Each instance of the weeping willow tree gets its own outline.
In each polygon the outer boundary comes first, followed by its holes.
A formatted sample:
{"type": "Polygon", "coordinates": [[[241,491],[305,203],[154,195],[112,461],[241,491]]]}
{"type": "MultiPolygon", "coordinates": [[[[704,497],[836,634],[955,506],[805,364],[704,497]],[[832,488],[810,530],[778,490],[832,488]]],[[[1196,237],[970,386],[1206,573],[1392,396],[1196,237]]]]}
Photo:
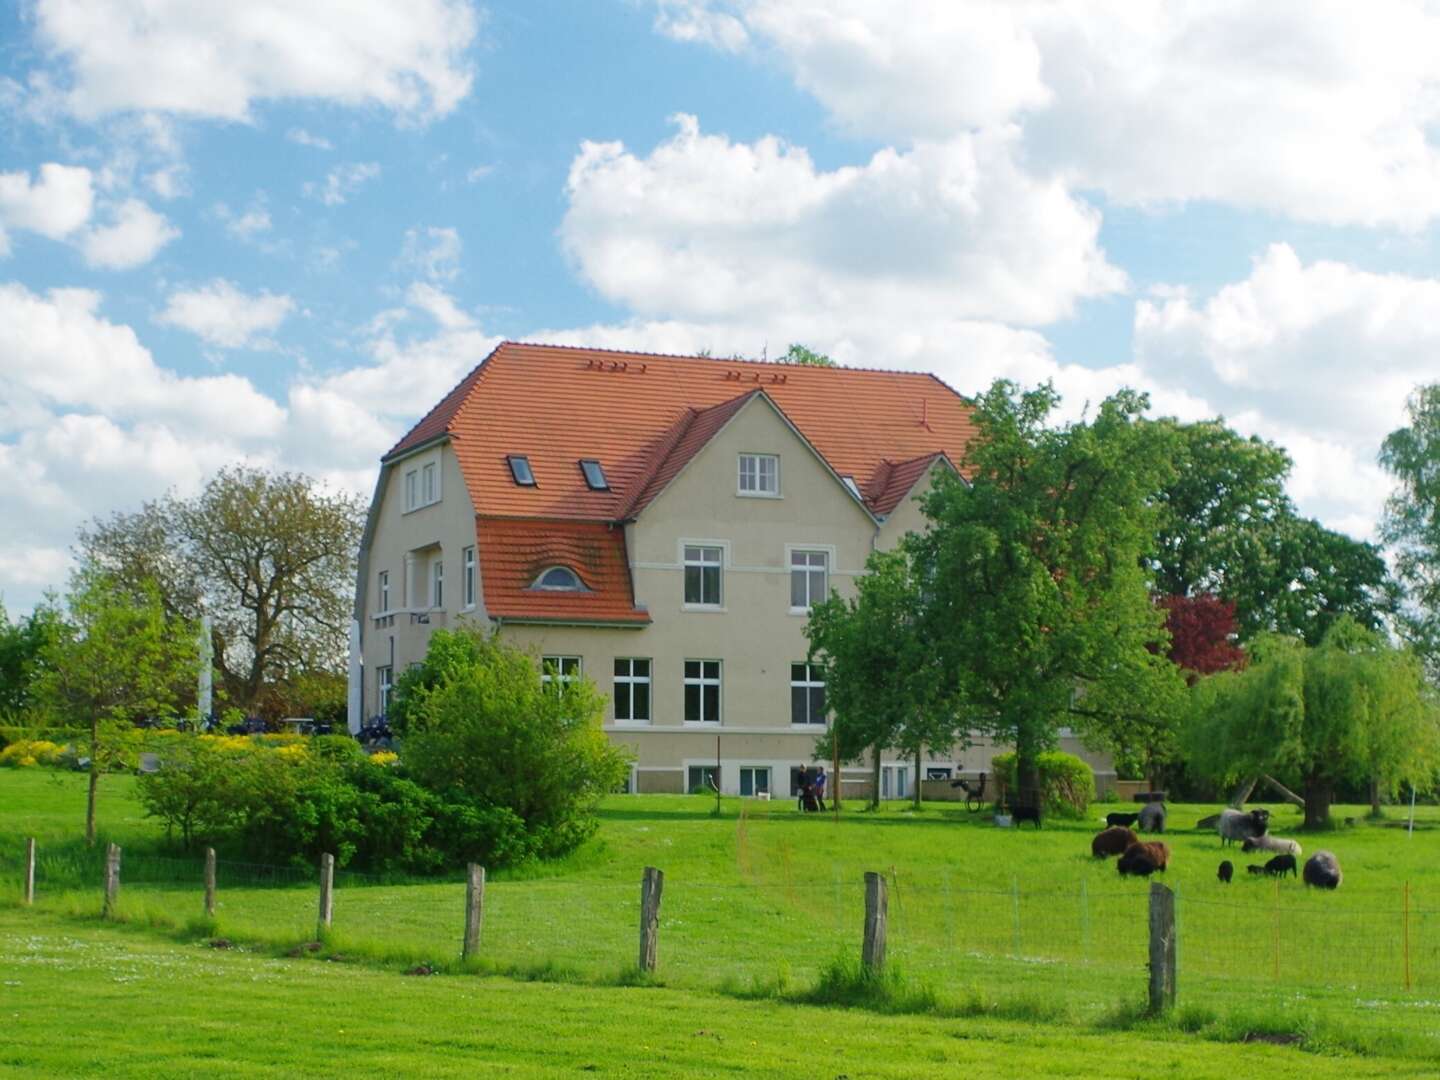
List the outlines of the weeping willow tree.
{"type": "Polygon", "coordinates": [[[1440,708],[1414,653],[1391,647],[1381,636],[1343,618],[1315,648],[1289,637],[1261,636],[1251,647],[1251,664],[1245,671],[1215,674],[1198,682],[1191,692],[1191,718],[1185,742],[1192,769],[1226,784],[1262,773],[1275,776],[1304,793],[1306,828],[1326,828],[1337,785],[1372,781],[1376,789],[1392,794],[1404,783],[1429,784],[1440,764],[1440,708]]]}

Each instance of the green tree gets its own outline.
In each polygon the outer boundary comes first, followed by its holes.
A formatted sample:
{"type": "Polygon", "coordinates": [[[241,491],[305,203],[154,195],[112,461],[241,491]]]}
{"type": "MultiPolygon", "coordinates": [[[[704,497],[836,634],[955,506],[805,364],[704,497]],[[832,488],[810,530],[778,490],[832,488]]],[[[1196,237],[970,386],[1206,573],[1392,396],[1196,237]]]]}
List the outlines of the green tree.
{"type": "Polygon", "coordinates": [[[85,833],[87,843],[94,844],[97,795],[100,775],[116,762],[123,733],[134,729],[136,719],[163,718],[174,716],[184,687],[196,684],[198,657],[197,629],[193,623],[167,616],[154,583],[126,584],[104,574],[82,572],[76,576],[67,600],[68,617],[43,652],[43,671],[37,689],[41,701],[60,718],[88,730],[89,772],[85,833]]]}
{"type": "Polygon", "coordinates": [[[1337,784],[1373,779],[1379,788],[1393,791],[1401,782],[1429,783],[1440,757],[1440,714],[1415,655],[1393,648],[1379,635],[1348,618],[1337,621],[1318,646],[1307,646],[1298,638],[1264,634],[1252,645],[1250,665],[1244,671],[1219,673],[1200,680],[1192,690],[1192,720],[1187,732],[1188,760],[1196,771],[1225,783],[1261,774],[1273,775],[1303,792],[1306,828],[1326,828],[1337,784]]]}
{"type": "Polygon", "coordinates": [[[1291,516],[1279,522],[1270,539],[1270,558],[1254,576],[1249,607],[1236,606],[1243,638],[1267,631],[1297,636],[1309,644],[1318,644],[1338,621],[1347,617],[1372,630],[1384,627],[1397,608],[1396,591],[1379,548],[1322,526],[1318,521],[1291,516]]]}
{"type": "MultiPolygon", "coordinates": [[[[823,667],[827,708],[834,720],[817,745],[816,753],[855,762],[869,752],[873,771],[872,807],[879,807],[881,754],[887,748],[897,748],[916,758],[918,776],[925,749],[947,749],[963,736],[959,720],[940,697],[940,672],[934,652],[922,637],[921,594],[905,552],[875,552],[867,560],[866,572],[857,582],[857,596],[845,599],[836,594],[812,608],[805,632],[810,642],[810,661],[823,667]]],[[[914,800],[919,806],[920,784],[915,784],[914,800]]],[[[837,796],[840,777],[834,777],[837,796]]]]}
{"type": "Polygon", "coordinates": [[[440,631],[432,635],[430,649],[448,665],[458,651],[474,658],[444,672],[410,709],[402,755],[407,769],[419,783],[435,791],[457,790],[483,806],[505,808],[519,816],[542,857],[563,854],[585,840],[596,828],[594,811],[599,799],[625,781],[630,759],[603,733],[604,698],[586,678],[569,681],[553,676],[543,682],[534,657],[478,630],[440,631]],[[452,639],[458,635],[471,639],[461,648],[452,639]]]}
{"type": "Polygon", "coordinates": [[[975,402],[976,437],[970,443],[963,468],[968,480],[943,475],[923,505],[933,527],[906,540],[924,579],[926,637],[944,667],[947,695],[965,721],[1015,747],[1020,799],[1034,799],[1040,788],[1037,755],[1055,744],[1058,726],[1069,724],[1099,735],[1168,707],[1182,676],[1164,656],[1163,612],[1152,602],[1147,560],[1154,555],[1157,492],[1170,480],[1171,434],[1162,426],[1140,421],[1145,397],[1125,391],[1103,402],[1093,421],[1056,425],[1050,421],[1060,399],[1049,385],[1025,392],[1000,380],[975,402]]]}
{"type": "Polygon", "coordinates": [[[193,620],[211,616],[213,661],[228,700],[248,710],[285,708],[283,700],[267,701],[270,691],[307,673],[344,670],[353,602],[356,558],[365,510],[354,496],[329,491],[305,475],[267,471],[242,465],[220,470],[194,498],[182,499],[170,494],[131,513],[120,513],[80,530],[79,547],[83,563],[133,586],[142,581],[161,582],[163,604],[170,614],[193,620]]]}
{"type": "Polygon", "coordinates": [[[1433,673],[1440,676],[1440,382],[1418,388],[1407,401],[1407,425],[1389,434],[1382,445],[1380,463],[1398,482],[1387,502],[1380,534],[1394,553],[1396,573],[1409,601],[1400,622],[1405,633],[1428,662],[1433,673]]]}
{"type": "Polygon", "coordinates": [[[812,350],[802,344],[792,343],[780,358],[781,362],[811,366],[828,367],[834,367],[838,366],[829,356],[812,350]]]}
{"type": "Polygon", "coordinates": [[[18,719],[34,712],[37,705],[35,689],[42,671],[45,651],[61,632],[62,615],[52,597],[48,597],[29,614],[12,623],[0,603],[0,721],[18,719]]]}

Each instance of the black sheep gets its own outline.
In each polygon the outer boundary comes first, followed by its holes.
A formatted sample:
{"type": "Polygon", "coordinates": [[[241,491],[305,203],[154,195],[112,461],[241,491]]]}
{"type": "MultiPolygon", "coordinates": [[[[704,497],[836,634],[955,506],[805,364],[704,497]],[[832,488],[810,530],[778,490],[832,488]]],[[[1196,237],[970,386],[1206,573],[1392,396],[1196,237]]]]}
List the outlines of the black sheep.
{"type": "Polygon", "coordinates": [[[1041,814],[1038,806],[1032,805],[1013,805],[1011,811],[1012,823],[1017,827],[1025,820],[1033,821],[1038,830],[1041,826],[1041,814]]]}
{"type": "Polygon", "coordinates": [[[1139,842],[1137,835],[1129,828],[1112,826],[1098,833],[1092,840],[1092,855],[1096,857],[1107,857],[1121,854],[1132,845],[1139,842]]]}
{"type": "Polygon", "coordinates": [[[1288,872],[1294,877],[1297,873],[1296,858],[1290,854],[1276,855],[1265,864],[1264,870],[1267,875],[1274,876],[1282,876],[1288,872]]]}
{"type": "Polygon", "coordinates": [[[1161,833],[1165,832],[1166,816],[1166,811],[1163,803],[1148,803],[1139,810],[1139,827],[1142,832],[1161,833]]]}
{"type": "Polygon", "coordinates": [[[1132,827],[1140,817],[1140,813],[1130,813],[1112,812],[1106,815],[1106,825],[1112,827],[1132,827]]]}
{"type": "Polygon", "coordinates": [[[1265,866],[1251,864],[1246,867],[1249,874],[1257,876],[1265,874],[1265,866]]]}
{"type": "Polygon", "coordinates": [[[1169,849],[1165,844],[1158,842],[1139,842],[1128,847],[1117,861],[1117,870],[1123,876],[1134,875],[1147,877],[1157,871],[1164,873],[1168,865],[1169,849]]]}
{"type": "Polygon", "coordinates": [[[1223,883],[1229,884],[1233,876],[1233,865],[1228,859],[1220,862],[1217,874],[1218,880],[1223,883]]]}

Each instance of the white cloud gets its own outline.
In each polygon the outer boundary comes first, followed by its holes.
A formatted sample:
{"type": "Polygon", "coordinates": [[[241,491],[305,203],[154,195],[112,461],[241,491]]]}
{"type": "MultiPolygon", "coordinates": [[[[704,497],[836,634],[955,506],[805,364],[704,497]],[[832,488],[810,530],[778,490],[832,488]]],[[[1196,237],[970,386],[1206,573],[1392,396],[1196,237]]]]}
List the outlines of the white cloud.
{"type": "Polygon", "coordinates": [[[269,213],[262,201],[258,200],[241,213],[233,212],[225,203],[216,203],[214,210],[216,216],[223,222],[227,232],[241,240],[249,241],[261,234],[269,232],[273,224],[269,213]]]}
{"type": "Polygon", "coordinates": [[[1260,5],[1241,0],[1171,5],[1114,0],[1075,5],[984,0],[828,0],[657,0],[657,28],[673,37],[773,54],[848,130],[904,145],[1014,124],[1021,126],[1026,160],[1033,169],[1056,171],[1077,189],[1103,191],[1112,201],[1139,204],[1212,199],[1317,222],[1418,227],[1440,215],[1440,66],[1440,8],[1421,0],[1366,6],[1335,0],[1286,0],[1260,5]],[[706,28],[731,25],[723,35],[706,28]]]}
{"type": "Polygon", "coordinates": [[[200,287],[171,293],[163,310],[155,321],[189,330],[211,345],[226,348],[259,347],[269,344],[259,336],[276,330],[295,306],[291,297],[263,291],[253,295],[244,293],[224,279],[216,279],[200,287]]]}
{"type": "Polygon", "coordinates": [[[646,317],[762,319],[794,311],[883,312],[891,325],[934,318],[1000,320],[1016,324],[1042,324],[1067,316],[1078,301],[1123,289],[1125,276],[1107,261],[1097,242],[1099,216],[1056,183],[1036,180],[1016,166],[1012,137],[1003,132],[918,145],[910,151],[881,150],[864,165],[817,171],[805,150],[769,136],[749,145],[701,133],[694,117],[679,116],[677,134],[641,159],[617,143],[585,143],[572,164],[568,184],[570,202],[560,233],[566,250],[585,279],[607,297],[646,317]]]}
{"type": "Polygon", "coordinates": [[[294,144],[327,151],[335,149],[332,143],[324,137],[313,134],[302,128],[292,127],[286,133],[286,139],[294,144]]]}
{"type": "Polygon", "coordinates": [[[196,4],[191,0],[36,0],[33,15],[38,41],[64,68],[59,93],[67,109],[85,120],[126,111],[163,112],[232,120],[249,119],[253,105],[262,101],[310,99],[355,106],[379,106],[406,118],[425,119],[446,114],[468,94],[473,77],[467,54],[478,30],[479,16],[465,0],[416,0],[400,5],[379,0],[309,0],[301,5],[284,0],[253,0],[247,3],[196,4]]]}
{"type": "Polygon", "coordinates": [[[475,183],[488,177],[494,173],[495,169],[494,165],[486,164],[471,168],[466,174],[466,180],[470,183],[475,183]]]}
{"type": "Polygon", "coordinates": [[[418,272],[431,281],[452,281],[458,275],[463,243],[456,228],[429,227],[424,229],[413,228],[406,231],[401,260],[403,264],[418,272]]]}
{"type": "Polygon", "coordinates": [[[323,184],[306,183],[303,188],[305,195],[318,199],[327,206],[344,204],[349,197],[364,184],[380,175],[381,169],[377,162],[365,163],[349,163],[338,166],[328,173],[323,184]]]}
{"type": "Polygon", "coordinates": [[[131,198],[123,201],[113,211],[111,224],[90,229],[81,239],[81,249],[88,266],[106,269],[128,269],[142,265],[153,259],[160,249],[180,235],[180,230],[140,200],[131,198]]]}
{"type": "Polygon", "coordinates": [[[1135,360],[1148,379],[1192,393],[1243,429],[1283,443],[1296,458],[1293,492],[1303,507],[1325,519],[1375,522],[1389,483],[1374,463],[1382,438],[1403,422],[1403,402],[1417,383],[1434,381],[1440,371],[1440,327],[1433,315],[1440,307],[1440,280],[1368,272],[1334,261],[1303,262],[1290,247],[1277,243],[1256,258],[1250,274],[1201,302],[1184,295],[1142,301],[1136,308],[1134,335],[1135,360]]]}
{"type": "Polygon", "coordinates": [[[0,173],[0,229],[25,229],[56,240],[65,239],[86,224],[92,212],[94,195],[92,174],[88,168],[46,163],[41,165],[34,181],[26,171],[0,173]]]}

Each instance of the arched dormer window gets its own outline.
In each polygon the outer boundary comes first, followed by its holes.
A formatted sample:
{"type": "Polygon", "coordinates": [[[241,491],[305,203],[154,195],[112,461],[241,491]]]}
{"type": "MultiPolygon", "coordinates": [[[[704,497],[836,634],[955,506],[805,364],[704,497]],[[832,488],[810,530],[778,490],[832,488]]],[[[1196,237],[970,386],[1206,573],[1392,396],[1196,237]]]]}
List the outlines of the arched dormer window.
{"type": "Polygon", "coordinates": [[[532,588],[541,590],[556,591],[584,591],[585,587],[576,573],[568,567],[562,566],[554,566],[542,572],[535,581],[532,588]]]}

